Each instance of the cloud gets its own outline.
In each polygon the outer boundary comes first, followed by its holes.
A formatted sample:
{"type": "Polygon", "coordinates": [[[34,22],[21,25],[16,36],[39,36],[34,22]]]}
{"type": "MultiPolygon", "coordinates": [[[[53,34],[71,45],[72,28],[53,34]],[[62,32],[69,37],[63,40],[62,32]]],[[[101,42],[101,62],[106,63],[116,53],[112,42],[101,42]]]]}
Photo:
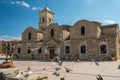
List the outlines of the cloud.
{"type": "Polygon", "coordinates": [[[41,8],[39,7],[34,7],[36,6],[32,7],[32,10],[36,10],[41,8]]]}
{"type": "Polygon", "coordinates": [[[24,7],[29,8],[30,6],[27,2],[23,1],[11,1],[10,4],[14,4],[24,6],[24,7]]]}
{"type": "Polygon", "coordinates": [[[14,4],[16,3],[12,1],[11,3],[10,1],[10,4],[14,4]]]}
{"type": "Polygon", "coordinates": [[[105,20],[101,21],[103,24],[115,24],[116,22],[112,20],[105,20]]]}
{"type": "Polygon", "coordinates": [[[31,6],[29,4],[24,1],[23,2],[22,0],[21,5],[28,8],[31,6]]]}
{"type": "Polygon", "coordinates": [[[16,37],[4,35],[2,35],[1,37],[0,35],[0,40],[6,40],[4,41],[13,40],[21,40],[21,37],[16,37]]]}
{"type": "MultiPolygon", "coordinates": [[[[26,2],[21,0],[18,0],[14,1],[12,0],[8,1],[6,0],[1,2],[7,3],[13,5],[18,5],[28,8],[30,8],[30,5],[26,2]]],[[[39,7],[34,6],[32,7],[31,8],[33,11],[43,9],[39,7]]]]}

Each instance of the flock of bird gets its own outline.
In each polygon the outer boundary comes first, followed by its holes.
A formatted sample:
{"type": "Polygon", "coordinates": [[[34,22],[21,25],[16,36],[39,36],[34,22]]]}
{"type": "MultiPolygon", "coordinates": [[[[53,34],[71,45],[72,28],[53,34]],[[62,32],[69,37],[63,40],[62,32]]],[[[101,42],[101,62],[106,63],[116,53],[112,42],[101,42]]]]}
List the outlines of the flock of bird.
{"type": "MultiPolygon", "coordinates": [[[[53,61],[57,63],[58,64],[53,63],[56,67],[55,68],[55,72],[54,70],[53,75],[58,76],[60,76],[60,69],[63,69],[61,67],[63,66],[66,72],[68,73],[74,70],[71,70],[73,69],[68,68],[61,63],[63,63],[57,55],[55,59],[56,60],[51,60],[53,61]]],[[[100,65],[99,62],[93,59],[91,59],[92,63],[93,63],[98,66],[100,65]]],[[[102,76],[98,74],[96,77],[97,80],[103,80],[102,76]]],[[[80,62],[80,59],[78,58],[77,57],[76,62],[80,62]]]]}
{"type": "MultiPolygon", "coordinates": [[[[53,61],[51,63],[55,65],[55,70],[52,74],[52,75],[59,76],[60,76],[60,71],[63,67],[64,68],[66,73],[70,73],[72,70],[73,72],[73,70],[63,65],[63,63],[57,55],[56,58],[54,60],[50,60],[53,61]]],[[[16,72],[16,75],[17,73],[16,78],[19,78],[17,79],[22,80],[23,76],[22,77],[23,72],[18,73],[19,71],[18,69],[16,72]]],[[[23,77],[27,77],[32,74],[32,69],[31,71],[30,67],[27,68],[27,74],[23,77]]],[[[90,60],[96,65],[98,66],[99,64],[99,62],[94,60],[95,59],[90,60]]],[[[103,80],[102,76],[101,75],[97,75],[96,78],[98,80],[103,80]]],[[[81,59],[76,59],[76,62],[79,62],[80,60],[81,59]]],[[[45,67],[41,70],[44,71],[46,70],[46,67],[45,67]]]]}
{"type": "Polygon", "coordinates": [[[32,74],[32,71],[30,67],[28,67],[26,73],[26,74],[27,75],[23,76],[23,72],[20,72],[18,68],[15,72],[16,76],[15,77],[19,80],[23,80],[23,77],[28,77],[28,76],[32,74]]]}

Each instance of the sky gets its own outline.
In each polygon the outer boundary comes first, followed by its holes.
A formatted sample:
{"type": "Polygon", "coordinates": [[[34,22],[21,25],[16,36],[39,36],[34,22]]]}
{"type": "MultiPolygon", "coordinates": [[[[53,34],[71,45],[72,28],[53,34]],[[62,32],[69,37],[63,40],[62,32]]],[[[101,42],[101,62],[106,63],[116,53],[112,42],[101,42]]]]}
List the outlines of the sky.
{"type": "Polygon", "coordinates": [[[27,27],[31,26],[35,28],[39,28],[38,21],[39,23],[39,11],[45,8],[47,2],[49,9],[55,13],[54,16],[54,23],[58,23],[60,25],[66,24],[71,25],[73,25],[79,20],[85,19],[91,21],[96,21],[100,22],[104,25],[110,24],[114,24],[116,23],[120,25],[120,0],[0,0],[0,40],[6,40],[21,39],[22,34],[27,27]]]}

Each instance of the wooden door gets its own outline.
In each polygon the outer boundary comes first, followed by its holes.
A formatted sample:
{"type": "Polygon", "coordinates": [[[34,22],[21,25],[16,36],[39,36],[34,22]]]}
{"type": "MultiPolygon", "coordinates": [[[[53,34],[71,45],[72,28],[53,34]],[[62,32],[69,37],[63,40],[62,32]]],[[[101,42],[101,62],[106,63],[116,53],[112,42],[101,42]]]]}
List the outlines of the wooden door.
{"type": "Polygon", "coordinates": [[[54,59],[54,49],[50,49],[49,53],[50,51],[50,57],[49,55],[50,59],[54,59]]]}

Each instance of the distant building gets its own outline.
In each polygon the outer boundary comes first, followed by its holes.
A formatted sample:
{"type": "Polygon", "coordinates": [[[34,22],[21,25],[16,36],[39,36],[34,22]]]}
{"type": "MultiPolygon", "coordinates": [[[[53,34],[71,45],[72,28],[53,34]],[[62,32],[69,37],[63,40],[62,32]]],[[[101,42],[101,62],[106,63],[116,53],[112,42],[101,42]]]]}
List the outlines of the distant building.
{"type": "Polygon", "coordinates": [[[0,54],[2,54],[2,52],[3,46],[2,48],[3,41],[0,41],[0,54]]]}
{"type": "Polygon", "coordinates": [[[101,23],[93,21],[83,20],[78,21],[73,25],[72,26],[68,25],[59,25],[55,23],[54,22],[54,13],[47,7],[40,11],[39,13],[40,17],[39,18],[39,28],[37,29],[32,27],[28,27],[22,34],[22,42],[18,44],[17,45],[16,52],[19,56],[21,58],[30,58],[49,59],[54,59],[56,54],[57,55],[62,59],[69,60],[75,60],[77,56],[79,58],[81,59],[79,60],[91,60],[92,58],[100,60],[110,60],[113,56],[117,59],[119,59],[120,57],[119,37],[119,25],[117,24],[106,25],[102,25],[101,23]]]}
{"type": "Polygon", "coordinates": [[[11,40],[9,41],[3,41],[2,44],[2,53],[5,54],[11,54],[15,53],[15,49],[18,42],[19,44],[20,40],[11,40]]]}

